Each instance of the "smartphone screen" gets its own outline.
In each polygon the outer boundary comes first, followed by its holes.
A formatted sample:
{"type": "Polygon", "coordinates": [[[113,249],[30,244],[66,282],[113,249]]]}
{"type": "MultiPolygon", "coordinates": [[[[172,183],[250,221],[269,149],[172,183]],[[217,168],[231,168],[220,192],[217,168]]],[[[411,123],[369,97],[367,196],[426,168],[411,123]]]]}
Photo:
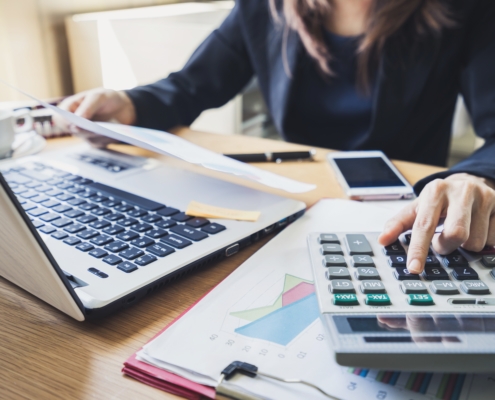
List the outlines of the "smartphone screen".
{"type": "Polygon", "coordinates": [[[349,188],[363,188],[386,187],[404,187],[406,186],[402,181],[381,157],[367,157],[365,158],[335,158],[334,160],[348,184],[349,188]]]}

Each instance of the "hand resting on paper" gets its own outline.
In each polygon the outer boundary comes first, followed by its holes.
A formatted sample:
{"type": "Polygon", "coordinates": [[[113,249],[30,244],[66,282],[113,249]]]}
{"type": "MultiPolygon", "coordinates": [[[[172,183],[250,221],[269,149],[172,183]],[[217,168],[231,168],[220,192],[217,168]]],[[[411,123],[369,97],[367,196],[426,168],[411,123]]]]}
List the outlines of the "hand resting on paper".
{"type": "MultiPolygon", "coordinates": [[[[136,113],[135,108],[132,102],[125,92],[99,88],[76,94],[65,99],[57,106],[89,120],[100,121],[109,121],[129,125],[133,124],[136,120],[136,113]]],[[[103,148],[112,143],[116,143],[115,140],[77,128],[73,124],[69,125],[59,116],[55,114],[55,124],[64,128],[70,132],[85,139],[94,147],[103,148]]]]}
{"type": "Polygon", "coordinates": [[[486,179],[463,173],[458,173],[443,179],[437,179],[427,184],[417,199],[406,207],[387,223],[379,239],[380,244],[385,246],[394,243],[402,232],[412,229],[412,235],[408,253],[407,267],[411,273],[419,273],[423,271],[430,243],[439,254],[449,254],[460,246],[469,251],[480,252],[486,245],[495,247],[495,182],[486,179]],[[443,232],[437,235],[434,234],[441,218],[445,218],[443,232]]]}

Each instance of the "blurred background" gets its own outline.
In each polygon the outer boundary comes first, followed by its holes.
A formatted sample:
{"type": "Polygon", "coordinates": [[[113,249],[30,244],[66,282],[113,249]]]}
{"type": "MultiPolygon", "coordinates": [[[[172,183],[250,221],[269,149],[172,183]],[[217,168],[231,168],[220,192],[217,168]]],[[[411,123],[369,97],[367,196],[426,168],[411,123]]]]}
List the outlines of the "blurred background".
{"type": "MultiPolygon", "coordinates": [[[[0,77],[34,95],[44,99],[54,99],[92,88],[101,86],[118,90],[152,82],[181,68],[194,50],[210,32],[220,24],[233,6],[233,1],[205,1],[187,2],[170,0],[0,0],[0,52],[2,59],[0,66],[0,77]]],[[[241,134],[273,138],[279,137],[271,122],[254,79],[240,95],[221,108],[204,112],[193,125],[193,129],[221,134],[241,134]]],[[[483,143],[473,133],[467,113],[460,98],[453,123],[451,151],[449,164],[453,164],[466,157],[483,143]]],[[[21,95],[0,85],[0,108],[17,107],[26,100],[21,95]]]]}

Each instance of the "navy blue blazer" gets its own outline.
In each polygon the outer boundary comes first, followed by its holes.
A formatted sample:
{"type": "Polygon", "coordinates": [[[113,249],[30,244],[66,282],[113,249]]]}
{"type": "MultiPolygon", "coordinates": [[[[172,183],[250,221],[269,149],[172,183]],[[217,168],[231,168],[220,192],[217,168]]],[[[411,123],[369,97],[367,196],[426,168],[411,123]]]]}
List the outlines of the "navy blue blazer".
{"type": "MultiPolygon", "coordinates": [[[[495,180],[495,0],[451,0],[450,4],[458,23],[456,28],[445,30],[441,36],[422,39],[415,38],[415,42],[393,40],[388,43],[378,65],[376,85],[373,95],[372,123],[368,133],[354,150],[381,150],[391,158],[445,166],[449,148],[452,118],[458,94],[463,96],[477,134],[486,140],[485,145],[470,157],[444,173],[436,174],[419,182],[415,188],[418,193],[432,179],[445,177],[453,173],[464,172],[495,180]]],[[[268,6],[268,0],[237,0],[235,7],[220,27],[211,34],[195,52],[183,69],[158,82],[127,91],[136,107],[138,125],[151,128],[166,130],[178,125],[190,125],[204,110],[222,106],[242,90],[255,75],[275,124],[282,136],[287,129],[287,111],[292,89],[298,78],[298,61],[304,49],[297,33],[291,32],[287,37],[286,57],[291,74],[285,73],[283,59],[283,29],[274,22],[268,6]]]]}

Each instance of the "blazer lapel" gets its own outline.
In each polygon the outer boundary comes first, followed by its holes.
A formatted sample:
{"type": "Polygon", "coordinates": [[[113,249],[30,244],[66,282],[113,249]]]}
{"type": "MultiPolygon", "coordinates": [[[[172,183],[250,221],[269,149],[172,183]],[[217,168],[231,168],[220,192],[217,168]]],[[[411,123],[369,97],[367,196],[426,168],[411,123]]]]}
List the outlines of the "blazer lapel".
{"type": "Polygon", "coordinates": [[[270,93],[270,106],[273,119],[278,129],[282,131],[282,126],[286,114],[291,91],[297,70],[297,63],[299,56],[301,44],[298,34],[291,30],[288,32],[286,40],[284,40],[284,27],[275,25],[269,38],[268,49],[268,57],[270,76],[270,93]]]}

